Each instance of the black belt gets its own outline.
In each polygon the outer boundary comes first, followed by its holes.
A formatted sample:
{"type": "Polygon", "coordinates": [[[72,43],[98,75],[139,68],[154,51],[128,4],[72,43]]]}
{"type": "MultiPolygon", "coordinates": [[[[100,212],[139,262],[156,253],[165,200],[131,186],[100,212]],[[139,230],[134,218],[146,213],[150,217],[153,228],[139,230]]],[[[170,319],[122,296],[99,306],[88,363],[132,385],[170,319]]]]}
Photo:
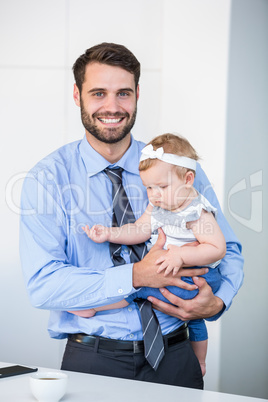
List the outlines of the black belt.
{"type": "MultiPolygon", "coordinates": [[[[69,340],[88,346],[94,347],[97,341],[98,343],[98,348],[103,350],[116,351],[122,350],[127,351],[134,353],[144,353],[144,345],[143,341],[130,341],[118,340],[79,333],[75,334],[69,335],[69,340]]],[[[163,336],[165,346],[167,347],[178,343],[184,341],[189,338],[189,334],[187,325],[185,322],[181,327],[169,334],[163,336]]]]}

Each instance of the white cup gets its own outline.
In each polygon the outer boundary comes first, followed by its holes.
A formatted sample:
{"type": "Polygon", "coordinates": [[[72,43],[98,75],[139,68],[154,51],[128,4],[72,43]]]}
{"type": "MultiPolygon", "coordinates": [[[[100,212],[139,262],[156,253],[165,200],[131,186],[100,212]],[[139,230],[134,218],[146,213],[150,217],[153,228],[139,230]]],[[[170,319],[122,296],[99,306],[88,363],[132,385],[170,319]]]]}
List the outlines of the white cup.
{"type": "Polygon", "coordinates": [[[68,376],[61,372],[56,371],[54,372],[40,371],[31,375],[30,380],[30,386],[32,393],[39,402],[57,402],[63,397],[66,392],[68,376]]]}

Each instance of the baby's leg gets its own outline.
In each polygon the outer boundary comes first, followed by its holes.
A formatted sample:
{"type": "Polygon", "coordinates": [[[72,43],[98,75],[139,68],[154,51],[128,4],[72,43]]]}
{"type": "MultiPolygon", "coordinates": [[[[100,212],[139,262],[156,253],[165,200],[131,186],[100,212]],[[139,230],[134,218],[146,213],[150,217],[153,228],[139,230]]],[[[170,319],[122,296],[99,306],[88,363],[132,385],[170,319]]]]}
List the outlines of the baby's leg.
{"type": "MultiPolygon", "coordinates": [[[[136,298],[146,299],[150,296],[152,296],[167,303],[170,303],[162,294],[159,289],[148,287],[142,287],[139,291],[129,296],[126,300],[130,303],[136,298]]],[[[221,280],[221,276],[219,272],[218,268],[210,269],[207,274],[200,276],[205,278],[212,289],[213,293],[217,291],[220,286],[221,280]]],[[[179,297],[185,300],[191,299],[195,297],[198,293],[198,289],[192,290],[183,289],[175,286],[168,286],[167,288],[170,292],[179,297]]],[[[194,283],[191,277],[182,277],[181,279],[190,284],[194,284],[194,283]]]]}
{"type": "Polygon", "coordinates": [[[77,311],[68,311],[68,312],[81,317],[86,318],[90,318],[94,316],[98,311],[104,311],[113,309],[117,309],[126,307],[129,303],[125,300],[122,300],[122,301],[108,305],[94,308],[90,309],[83,310],[77,311]]]}
{"type": "Polygon", "coordinates": [[[67,312],[84,318],[88,318],[93,317],[96,313],[96,309],[92,308],[93,309],[89,309],[77,311],[69,311],[67,312]]]}
{"type": "Polygon", "coordinates": [[[188,322],[189,334],[189,339],[190,339],[193,350],[197,357],[199,361],[203,377],[205,375],[206,371],[206,360],[208,336],[206,325],[204,320],[202,319],[197,319],[195,320],[191,320],[188,322]]]}
{"type": "Polygon", "coordinates": [[[206,358],[207,350],[208,340],[204,340],[202,341],[191,341],[191,344],[195,354],[197,357],[199,361],[203,377],[206,373],[206,358]]]}
{"type": "MultiPolygon", "coordinates": [[[[144,287],[143,287],[135,293],[131,295],[126,299],[128,303],[130,303],[137,298],[146,299],[150,296],[152,296],[167,303],[170,303],[169,300],[164,297],[161,292],[158,288],[144,287]]],[[[185,299],[191,299],[195,297],[198,293],[198,289],[192,290],[192,291],[184,289],[174,286],[168,286],[167,288],[170,292],[179,297],[185,299]]]]}

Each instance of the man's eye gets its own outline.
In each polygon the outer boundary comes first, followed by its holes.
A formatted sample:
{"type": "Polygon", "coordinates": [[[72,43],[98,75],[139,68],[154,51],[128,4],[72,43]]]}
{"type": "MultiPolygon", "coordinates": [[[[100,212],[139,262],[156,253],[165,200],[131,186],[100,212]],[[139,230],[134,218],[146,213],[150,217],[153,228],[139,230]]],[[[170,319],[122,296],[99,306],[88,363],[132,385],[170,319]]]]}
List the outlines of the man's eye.
{"type": "Polygon", "coordinates": [[[164,189],[168,187],[167,185],[163,186],[160,186],[161,189],[164,189]]]}
{"type": "Polygon", "coordinates": [[[124,97],[128,96],[128,93],[126,92],[120,92],[119,95],[120,97],[124,97]]]}
{"type": "Polygon", "coordinates": [[[103,95],[103,93],[101,92],[97,92],[93,95],[97,97],[102,97],[103,95]]]}

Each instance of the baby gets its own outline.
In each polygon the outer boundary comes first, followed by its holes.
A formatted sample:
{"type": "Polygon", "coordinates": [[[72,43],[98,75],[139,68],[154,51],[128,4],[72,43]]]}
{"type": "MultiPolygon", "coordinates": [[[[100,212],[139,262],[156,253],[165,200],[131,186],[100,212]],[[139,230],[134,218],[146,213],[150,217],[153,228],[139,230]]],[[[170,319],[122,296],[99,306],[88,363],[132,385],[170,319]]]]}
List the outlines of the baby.
{"type": "MultiPolygon", "coordinates": [[[[217,266],[226,253],[226,244],[225,239],[216,221],[216,210],[203,195],[199,194],[193,186],[198,155],[188,141],[182,137],[170,134],[164,134],[153,139],[142,151],[139,167],[141,180],[147,189],[149,203],[144,213],[136,222],[119,227],[105,227],[101,225],[95,225],[90,229],[87,225],[83,228],[89,238],[98,243],[108,242],[127,245],[138,244],[150,240],[148,247],[152,246],[157,238],[157,230],[161,227],[166,235],[166,243],[164,248],[169,250],[155,262],[160,266],[157,272],[165,271],[164,275],[176,275],[181,267],[204,266],[209,266],[209,272],[204,276],[215,294],[220,285],[220,275],[217,266]],[[183,245],[198,241],[198,245],[194,247],[188,247],[183,245]]],[[[205,362],[207,347],[207,333],[204,320],[193,320],[188,323],[190,338],[195,354],[199,360],[203,375],[206,373],[205,362]]],[[[93,309],[71,312],[83,317],[91,317],[98,311],[125,307],[136,298],[146,299],[149,295],[168,302],[158,289],[144,287],[120,302],[114,304],[93,309]]],[[[167,287],[171,292],[185,299],[192,299],[198,292],[174,287],[167,287]]],[[[184,280],[193,283],[192,279],[185,276],[184,280]]]]}

